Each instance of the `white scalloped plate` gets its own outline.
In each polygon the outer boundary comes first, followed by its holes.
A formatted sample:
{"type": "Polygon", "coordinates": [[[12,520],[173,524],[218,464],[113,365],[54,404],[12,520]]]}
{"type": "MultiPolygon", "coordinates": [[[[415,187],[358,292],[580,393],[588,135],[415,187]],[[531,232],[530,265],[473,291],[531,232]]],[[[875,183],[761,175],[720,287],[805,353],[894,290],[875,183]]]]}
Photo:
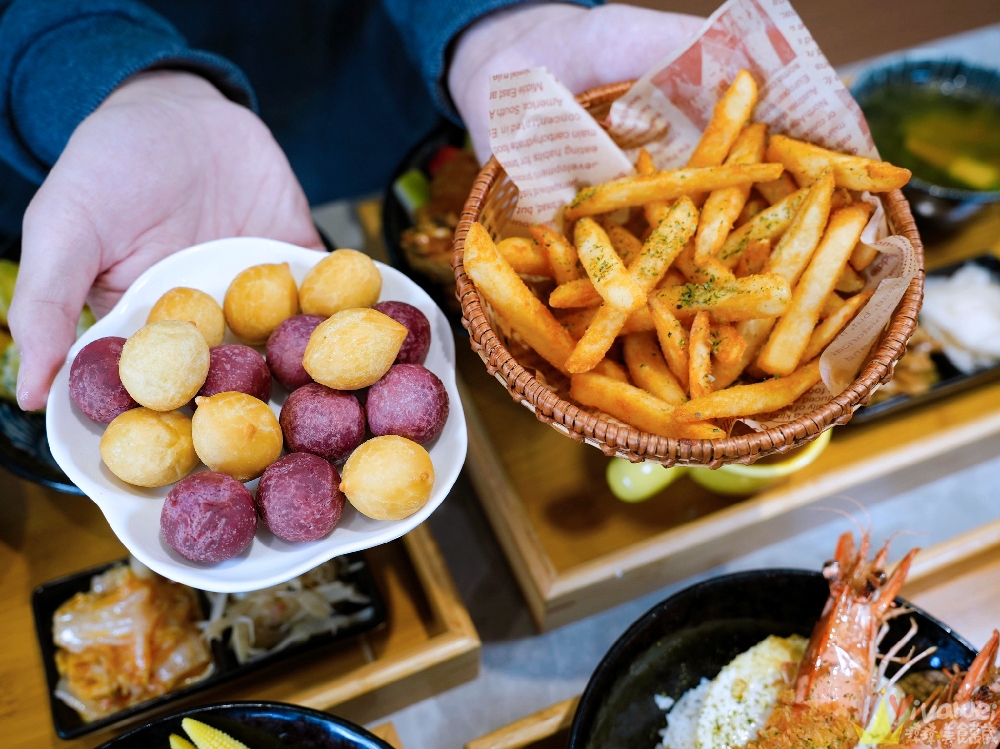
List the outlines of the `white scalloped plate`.
{"type": "MultiPolygon", "coordinates": [[[[111,311],[76,342],[55,379],[47,403],[46,427],[52,455],[69,478],[101,508],[114,533],[141,562],[165,577],[206,591],[241,592],[277,584],[300,574],[333,557],[383,544],[400,537],[421,523],[440,505],[456,480],[466,457],[467,441],[465,419],[455,380],[455,351],[451,328],[443,313],[423,290],[397,270],[378,262],[383,279],[380,301],[393,300],[410,303],[424,312],[432,327],[432,342],[425,364],[445,385],[450,401],[450,415],[442,433],[429,448],[435,471],[435,482],[430,500],[418,513],[400,521],[376,521],[359,514],[348,502],[338,526],[325,538],[311,543],[287,543],[275,537],[260,522],[256,538],[247,551],[233,559],[217,564],[192,563],[169,548],[159,531],[160,508],[170,487],[143,489],[121,482],[103,465],[98,448],[105,426],[89,420],[74,404],[68,393],[69,367],[76,354],[87,343],[105,336],[129,337],[145,324],[150,308],[161,295],[173,287],[186,286],[203,290],[221,303],[229,283],[244,268],[263,263],[288,262],[297,282],[327,254],[267,239],[233,238],[204,243],[169,256],[142,274],[111,311]]],[[[275,380],[270,405],[277,415],[288,392],[275,380]]],[[[237,342],[229,331],[225,342],[237,342]]]]}

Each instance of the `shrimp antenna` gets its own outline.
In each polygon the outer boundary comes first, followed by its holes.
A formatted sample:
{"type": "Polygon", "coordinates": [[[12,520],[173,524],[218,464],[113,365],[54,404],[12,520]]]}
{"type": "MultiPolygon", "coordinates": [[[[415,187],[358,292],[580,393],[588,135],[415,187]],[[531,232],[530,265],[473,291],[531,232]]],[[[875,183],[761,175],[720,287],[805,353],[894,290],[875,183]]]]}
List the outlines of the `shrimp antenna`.
{"type": "Polygon", "coordinates": [[[843,517],[849,521],[858,531],[862,536],[867,532],[862,526],[856,517],[844,509],[825,505],[819,505],[811,508],[812,509],[820,511],[826,511],[843,517]]]}
{"type": "Polygon", "coordinates": [[[844,501],[849,504],[853,505],[865,518],[867,525],[867,529],[865,532],[870,533],[872,529],[872,519],[869,509],[862,503],[856,499],[846,494],[838,494],[831,497],[834,499],[839,499],[844,501]]]}

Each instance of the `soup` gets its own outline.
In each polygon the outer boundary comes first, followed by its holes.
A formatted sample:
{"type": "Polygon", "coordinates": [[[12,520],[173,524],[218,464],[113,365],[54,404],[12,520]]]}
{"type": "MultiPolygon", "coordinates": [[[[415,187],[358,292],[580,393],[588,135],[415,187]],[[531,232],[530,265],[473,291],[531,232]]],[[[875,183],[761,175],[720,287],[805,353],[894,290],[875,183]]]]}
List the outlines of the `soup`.
{"type": "MultiPolygon", "coordinates": [[[[887,86],[871,93],[862,104],[874,140],[883,159],[912,170],[915,175],[926,182],[944,187],[981,191],[1000,190],[1000,102],[987,101],[965,93],[956,84],[946,83],[939,86],[901,85],[887,86]],[[952,87],[948,94],[942,90],[948,86],[952,87]]],[[[964,83],[964,79],[958,75],[955,83],[964,83]]]]}

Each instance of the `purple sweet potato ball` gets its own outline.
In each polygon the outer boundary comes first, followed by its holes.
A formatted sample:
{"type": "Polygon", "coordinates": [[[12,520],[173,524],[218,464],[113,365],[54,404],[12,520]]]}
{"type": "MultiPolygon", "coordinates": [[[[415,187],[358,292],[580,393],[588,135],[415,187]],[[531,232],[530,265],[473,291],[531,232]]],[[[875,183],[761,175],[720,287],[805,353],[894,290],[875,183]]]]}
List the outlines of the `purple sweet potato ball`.
{"type": "Polygon", "coordinates": [[[374,436],[397,435],[422,444],[432,441],[440,434],[447,420],[449,412],[449,401],[447,391],[439,378],[423,366],[416,364],[397,364],[392,366],[383,378],[370,387],[367,398],[366,405],[369,426],[374,436]]]}
{"type": "Polygon", "coordinates": [[[344,458],[363,441],[365,434],[365,412],[354,393],[335,390],[314,382],[292,391],[281,410],[279,421],[289,452],[308,452],[332,462],[338,461],[344,458]]]}
{"type": "Polygon", "coordinates": [[[291,453],[281,458],[266,469],[258,484],[257,501],[262,519],[274,535],[289,542],[305,542],[318,540],[326,535],[336,526],[343,512],[346,497],[340,490],[340,475],[329,462],[311,453],[291,453]]]}
{"type": "Polygon", "coordinates": [[[425,315],[417,308],[405,302],[393,301],[387,301],[375,305],[374,309],[383,313],[406,327],[409,331],[401,346],[394,363],[401,363],[424,364],[431,342],[431,329],[430,324],[425,315]]]}
{"type": "Polygon", "coordinates": [[[190,475],[177,483],[171,488],[161,509],[160,528],[167,543],[182,556],[197,562],[219,562],[237,556],[247,548],[253,540],[257,526],[257,514],[253,497],[242,483],[223,473],[212,471],[205,471],[190,475]]]}
{"type": "Polygon", "coordinates": [[[291,316],[282,321],[269,337],[266,348],[268,365],[276,378],[291,391],[314,381],[303,367],[303,356],[312,332],[326,319],[322,316],[309,314],[291,316]]]}
{"type": "Polygon", "coordinates": [[[225,392],[242,392],[265,402],[269,400],[272,386],[271,373],[263,356],[251,347],[239,344],[225,344],[211,348],[209,371],[205,382],[197,394],[201,396],[210,396],[225,392]]]}
{"type": "Polygon", "coordinates": [[[97,422],[107,424],[126,411],[139,406],[123,386],[119,373],[119,363],[125,338],[117,337],[104,337],[87,344],[76,356],[71,366],[69,377],[69,387],[71,398],[85,415],[97,422]]]}

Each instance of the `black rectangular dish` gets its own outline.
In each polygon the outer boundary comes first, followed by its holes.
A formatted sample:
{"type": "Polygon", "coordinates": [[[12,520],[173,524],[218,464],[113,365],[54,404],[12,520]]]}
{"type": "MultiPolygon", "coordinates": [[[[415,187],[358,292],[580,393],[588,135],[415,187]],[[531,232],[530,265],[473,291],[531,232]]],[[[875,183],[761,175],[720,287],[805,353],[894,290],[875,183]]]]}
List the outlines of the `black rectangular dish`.
{"type": "MultiPolygon", "coordinates": [[[[858,409],[852,419],[851,424],[862,424],[897,413],[911,407],[925,404],[943,397],[982,385],[1000,378],[1000,364],[968,375],[957,369],[943,353],[933,353],[932,358],[941,379],[925,392],[915,396],[900,394],[875,404],[858,409]]],[[[984,254],[974,258],[927,272],[927,277],[949,277],[965,265],[972,263],[987,269],[995,281],[1000,282],[1000,259],[990,254],[984,254]]]]}
{"type": "MultiPolygon", "coordinates": [[[[369,603],[340,603],[335,606],[338,612],[348,614],[370,607],[374,610],[369,618],[351,624],[335,632],[315,635],[306,641],[272,653],[266,653],[239,664],[229,644],[230,632],[221,640],[214,640],[211,646],[214,669],[209,676],[183,688],[125,709],[99,720],[86,723],[75,710],[54,695],[60,678],[55,663],[56,648],[52,636],[52,622],[56,610],[76,593],[90,591],[92,578],[117,565],[128,564],[128,559],[118,560],[45,583],[36,588],[32,596],[32,608],[39,645],[45,670],[53,722],[57,735],[64,739],[72,739],[160,708],[197,693],[244,676],[265,667],[309,653],[381,627],[387,621],[387,610],[371,569],[362,554],[356,553],[344,556],[350,565],[350,571],[338,578],[354,585],[358,592],[369,599],[369,603]]],[[[203,618],[207,619],[210,611],[209,600],[203,592],[197,591],[202,610],[203,618]]]]}

